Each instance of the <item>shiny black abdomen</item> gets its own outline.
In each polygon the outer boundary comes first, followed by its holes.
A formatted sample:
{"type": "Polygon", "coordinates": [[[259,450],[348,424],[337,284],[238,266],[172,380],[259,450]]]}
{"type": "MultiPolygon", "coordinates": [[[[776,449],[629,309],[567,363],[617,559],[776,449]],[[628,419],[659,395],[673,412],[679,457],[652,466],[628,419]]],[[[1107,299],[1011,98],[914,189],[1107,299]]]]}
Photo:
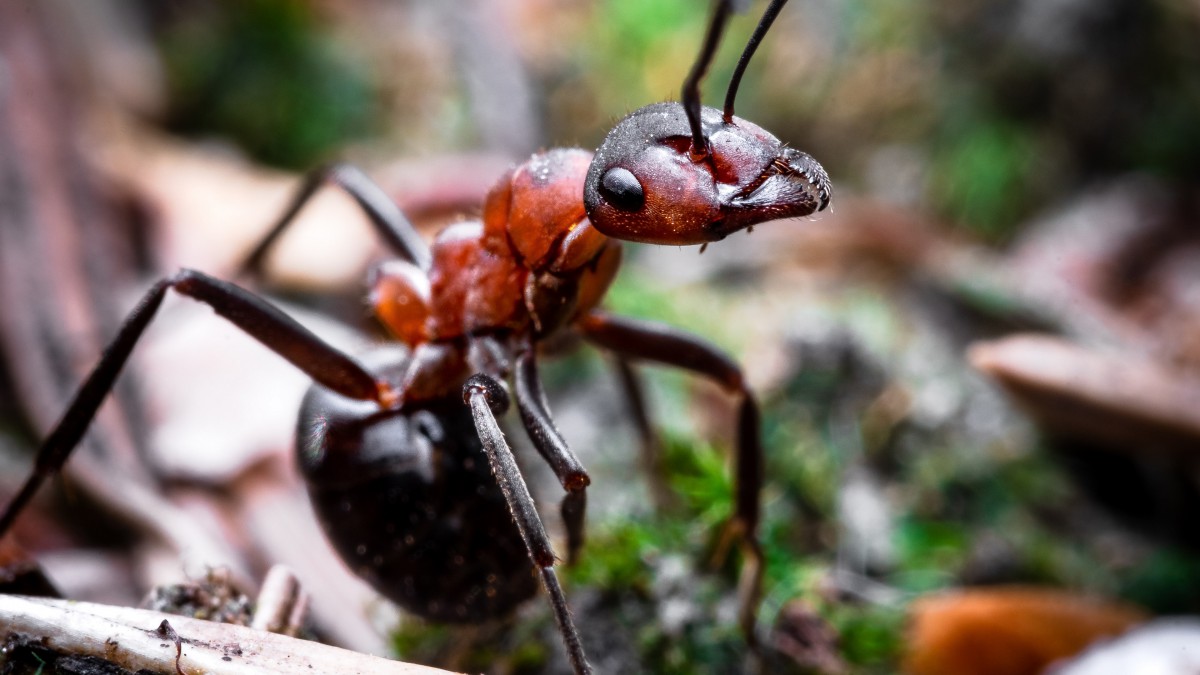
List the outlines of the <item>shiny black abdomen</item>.
{"type": "MultiPolygon", "coordinates": [[[[413,410],[379,412],[373,404],[348,399],[316,385],[307,394],[301,407],[297,440],[298,463],[307,481],[312,505],[331,543],[352,571],[407,610],[433,620],[447,622],[478,622],[506,614],[537,591],[532,565],[477,436],[470,411],[459,398],[437,401],[413,410]]],[[[398,378],[406,361],[401,357],[371,371],[390,380],[398,378]]]]}

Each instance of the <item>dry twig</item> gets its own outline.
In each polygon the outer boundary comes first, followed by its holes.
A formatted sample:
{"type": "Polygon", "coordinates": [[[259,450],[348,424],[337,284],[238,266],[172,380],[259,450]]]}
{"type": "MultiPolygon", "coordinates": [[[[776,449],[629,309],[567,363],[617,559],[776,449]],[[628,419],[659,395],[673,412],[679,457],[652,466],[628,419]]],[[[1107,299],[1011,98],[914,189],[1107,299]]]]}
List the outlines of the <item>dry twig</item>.
{"type": "Polygon", "coordinates": [[[0,595],[0,640],[7,644],[32,644],[65,655],[97,658],[131,671],[202,673],[213,675],[298,674],[446,675],[448,671],[383,659],[317,643],[232,625],[216,623],[137,609],[46,599],[0,595]],[[158,630],[166,620],[179,638],[178,644],[158,630]]]}

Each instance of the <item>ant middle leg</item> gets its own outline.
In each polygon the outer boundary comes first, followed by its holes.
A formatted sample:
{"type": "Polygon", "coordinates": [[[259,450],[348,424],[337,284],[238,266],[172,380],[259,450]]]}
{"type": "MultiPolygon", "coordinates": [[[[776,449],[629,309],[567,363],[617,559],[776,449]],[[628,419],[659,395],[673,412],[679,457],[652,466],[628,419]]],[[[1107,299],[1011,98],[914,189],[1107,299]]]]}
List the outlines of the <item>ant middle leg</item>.
{"type": "Polygon", "coordinates": [[[378,381],[353,359],[329,345],[273,305],[240,287],[191,270],[184,270],[155,283],[127,317],[91,372],[80,387],[63,415],[38,449],[33,472],[0,516],[0,537],[4,536],[47,477],[59,471],[82,438],[126,363],[133,349],[160,307],[168,289],[206,304],[241,330],[284,358],[324,386],[350,398],[376,401],[386,408],[397,395],[389,386],[378,381]]]}
{"type": "Polygon", "coordinates": [[[471,409],[478,434],[518,529],[550,600],[555,619],[564,642],[569,660],[576,675],[588,675],[593,671],[587,661],[564,594],[554,570],[555,554],[527,487],[495,417],[508,409],[509,399],[502,384],[490,375],[479,373],[468,379],[463,388],[464,400],[471,409]]]}
{"type": "Polygon", "coordinates": [[[516,397],[521,418],[529,437],[538,451],[551,467],[566,492],[559,509],[567,531],[567,564],[574,564],[583,545],[585,536],[584,523],[586,508],[586,489],[591,483],[590,477],[576,456],[570,449],[553,422],[537,370],[536,359],[532,348],[518,356],[514,376],[516,397]]]}
{"type": "Polygon", "coordinates": [[[740,367],[729,356],[697,337],[665,325],[613,316],[604,312],[594,311],[584,317],[577,324],[587,340],[622,357],[645,360],[688,370],[715,382],[727,391],[739,397],[737,419],[735,469],[735,509],[731,523],[732,533],[741,539],[745,557],[739,591],[739,621],[749,643],[756,645],[755,620],[761,592],[764,558],[758,536],[760,512],[760,494],[763,481],[764,459],[760,435],[760,416],[755,397],[748,387],[740,367]]]}
{"type": "Polygon", "coordinates": [[[350,164],[330,164],[309,173],[279,219],[238,268],[237,276],[255,273],[260,269],[267,252],[277,239],[294,221],[301,210],[324,184],[333,183],[347,192],[363,210],[378,233],[397,254],[422,270],[429,270],[431,259],[429,248],[411,223],[388,195],[362,171],[350,164]]]}

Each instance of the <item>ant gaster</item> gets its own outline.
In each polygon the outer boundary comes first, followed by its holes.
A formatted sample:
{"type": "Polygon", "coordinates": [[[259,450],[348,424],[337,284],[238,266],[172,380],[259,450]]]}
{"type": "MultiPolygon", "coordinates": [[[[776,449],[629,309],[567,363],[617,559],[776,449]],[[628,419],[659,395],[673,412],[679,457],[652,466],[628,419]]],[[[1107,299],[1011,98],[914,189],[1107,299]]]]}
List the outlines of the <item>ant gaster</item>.
{"type": "Polygon", "coordinates": [[[757,532],[763,465],[757,405],[736,362],[698,338],[655,324],[615,317],[597,308],[620,264],[620,240],[673,245],[706,244],[761,222],[824,210],[830,199],[829,179],[819,163],[732,112],[737,85],[749,59],[786,0],[772,0],[740,59],[722,111],[700,106],[699,88],[732,8],[733,0],[717,0],[703,48],[683,87],[682,103],[651,104],[620,120],[594,155],[576,148],[541,152],[503,176],[486,196],[481,221],[448,226],[428,247],[393,203],[366,176],[346,165],[312,173],[278,223],[244,263],[243,271],[256,270],[269,247],[321,185],[333,181],[353,196],[400,259],[381,264],[372,272],[370,302],[379,320],[406,349],[382,348],[359,359],[339,352],[270,304],[240,287],[188,269],[161,280],[141,299],[38,451],[35,470],[0,519],[1,537],[47,476],[59,470],[85,431],[168,289],[198,300],[314,378],[299,413],[296,454],[316,512],[330,540],[350,567],[382,593],[414,613],[443,622],[476,622],[505,614],[534,594],[541,579],[576,674],[591,671],[554,569],[556,555],[496,419],[508,409],[510,379],[521,418],[534,445],[562,483],[567,562],[575,560],[583,543],[588,474],[551,421],[537,371],[538,343],[569,330],[621,358],[678,366],[712,380],[739,398],[735,469],[736,503],[730,527],[745,549],[740,620],[751,641],[763,563],[757,532]]]}

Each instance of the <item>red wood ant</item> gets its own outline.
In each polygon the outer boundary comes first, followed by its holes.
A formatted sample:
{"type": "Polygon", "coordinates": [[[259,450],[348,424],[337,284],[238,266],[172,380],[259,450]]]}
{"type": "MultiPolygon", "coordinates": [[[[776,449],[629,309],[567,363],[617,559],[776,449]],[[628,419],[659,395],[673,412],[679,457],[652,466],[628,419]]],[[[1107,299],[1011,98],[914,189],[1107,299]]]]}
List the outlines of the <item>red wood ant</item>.
{"type": "Polygon", "coordinates": [[[496,418],[508,409],[510,377],[523,426],[566,490],[560,506],[567,533],[567,561],[575,560],[584,541],[583,520],[590,477],[552,423],[537,372],[538,343],[567,330],[621,357],[682,367],[714,381],[740,399],[735,468],[736,504],[731,526],[745,549],[741,603],[742,625],[751,641],[763,561],[757,535],[763,466],[757,405],[736,363],[700,339],[663,326],[618,318],[597,308],[621,261],[620,239],[672,245],[706,244],[761,222],[813,213],[828,206],[831,185],[823,168],[807,154],[786,147],[762,128],[733,116],[733,103],[743,70],[786,0],[772,1],[743,52],[728,91],[724,112],[701,106],[699,88],[732,9],[733,0],[717,0],[701,52],[684,83],[681,102],[649,105],[620,120],[596,152],[562,148],[540,153],[510,171],[488,192],[480,221],[451,225],[428,247],[399,210],[367,177],[349,166],[333,166],[310,176],[282,217],[244,263],[243,271],[255,271],[267,250],[321,185],[332,181],[353,196],[400,259],[382,263],[370,275],[370,302],[379,320],[406,349],[382,348],[358,361],[334,349],[267,302],[241,287],[187,269],[157,282],[134,309],[37,453],[36,469],[0,518],[1,537],[46,477],[59,470],[84,433],[168,289],[202,302],[313,378],[315,382],[303,401],[298,422],[297,457],[323,529],[348,565],[385,595],[417,614],[439,621],[474,622],[503,615],[537,592],[530,559],[546,590],[575,673],[591,672],[554,569],[557,558],[496,418]]]}

